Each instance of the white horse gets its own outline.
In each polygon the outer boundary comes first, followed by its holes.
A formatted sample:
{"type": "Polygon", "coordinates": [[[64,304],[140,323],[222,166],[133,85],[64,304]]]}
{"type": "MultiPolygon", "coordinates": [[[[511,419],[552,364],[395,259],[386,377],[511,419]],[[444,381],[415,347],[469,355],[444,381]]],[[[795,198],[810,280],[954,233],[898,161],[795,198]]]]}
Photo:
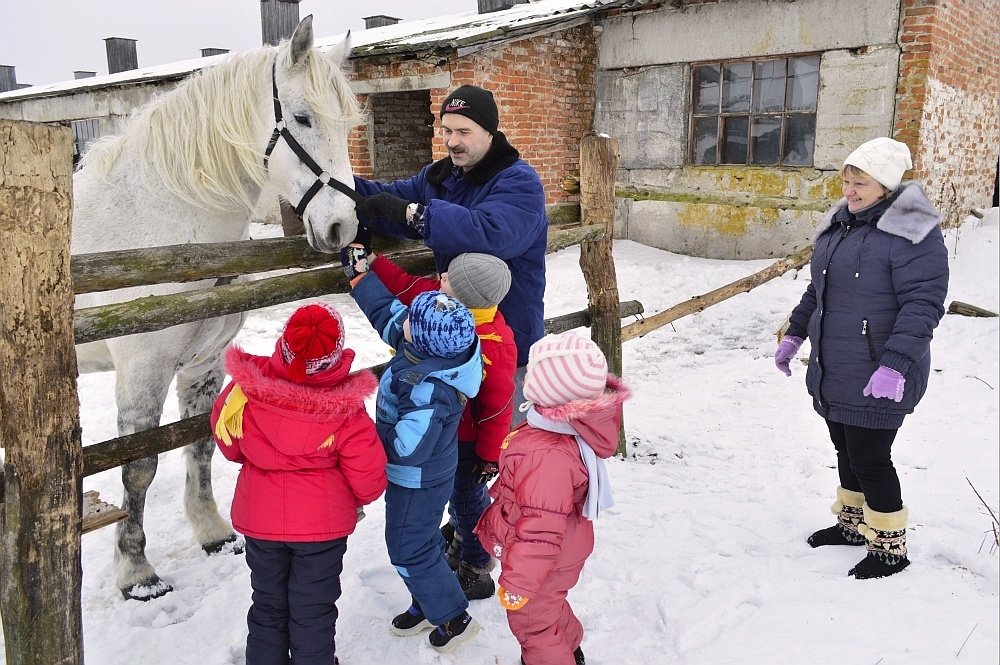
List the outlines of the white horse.
{"type": "MultiPolygon", "coordinates": [[[[123,134],[102,139],[91,146],[74,178],[73,254],[189,243],[247,240],[251,214],[261,195],[279,195],[296,206],[305,223],[308,241],[317,250],[333,253],[354,239],[357,228],[352,173],[348,158],[348,133],[360,120],[359,108],[340,66],[350,51],[349,38],[326,56],[313,49],[312,16],[303,19],[288,42],[238,54],[198,74],[138,110],[123,134]]],[[[115,369],[119,436],[158,426],[170,383],[176,374],[181,418],[208,412],[225,378],[220,355],[239,330],[245,316],[236,314],[147,333],[78,346],[80,372],[115,369]]],[[[157,469],[155,456],[122,466],[126,519],[118,524],[115,554],[116,584],[126,598],[149,600],[172,590],[146,558],[143,519],[146,492],[157,469]]],[[[229,522],[220,516],[211,487],[211,459],[215,446],[207,431],[206,438],[184,448],[187,471],[185,507],[197,541],[207,553],[240,550],[229,522]]],[[[136,288],[77,296],[77,308],[212,286],[212,280],[136,288]]]]}

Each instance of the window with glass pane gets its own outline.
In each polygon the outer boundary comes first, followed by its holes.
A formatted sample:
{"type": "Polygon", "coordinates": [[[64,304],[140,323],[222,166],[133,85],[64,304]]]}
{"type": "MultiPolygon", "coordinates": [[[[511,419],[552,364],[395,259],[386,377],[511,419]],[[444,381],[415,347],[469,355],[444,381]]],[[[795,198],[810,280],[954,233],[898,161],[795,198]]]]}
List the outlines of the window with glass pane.
{"type": "Polygon", "coordinates": [[[820,59],[819,55],[699,64],[692,67],[691,141],[689,149],[691,163],[700,165],[739,164],[805,166],[812,165],[815,138],[820,59]]]}

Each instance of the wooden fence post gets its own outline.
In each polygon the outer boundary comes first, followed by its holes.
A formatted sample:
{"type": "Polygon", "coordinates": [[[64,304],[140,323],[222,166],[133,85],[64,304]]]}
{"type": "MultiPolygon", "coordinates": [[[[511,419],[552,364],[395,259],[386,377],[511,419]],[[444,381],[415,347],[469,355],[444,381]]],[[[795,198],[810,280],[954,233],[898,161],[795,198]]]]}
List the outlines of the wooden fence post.
{"type": "Polygon", "coordinates": [[[77,370],[72,327],[73,294],[70,267],[72,136],[68,127],[0,120],[0,369],[0,442],[7,449],[4,464],[5,495],[0,510],[0,601],[7,665],[77,665],[82,663],[81,552],[82,450],[76,382],[77,370]]]}
{"type": "MultiPolygon", "coordinates": [[[[609,137],[590,134],[581,140],[580,168],[581,188],[581,225],[603,225],[607,231],[601,239],[584,241],[581,245],[580,265],[588,288],[588,298],[592,321],[590,335],[607,356],[610,371],[619,377],[622,373],[621,321],[619,313],[620,301],[612,252],[615,209],[615,177],[620,157],[618,141],[609,137]]],[[[618,454],[626,457],[626,445],[623,427],[619,434],[618,454]]]]}

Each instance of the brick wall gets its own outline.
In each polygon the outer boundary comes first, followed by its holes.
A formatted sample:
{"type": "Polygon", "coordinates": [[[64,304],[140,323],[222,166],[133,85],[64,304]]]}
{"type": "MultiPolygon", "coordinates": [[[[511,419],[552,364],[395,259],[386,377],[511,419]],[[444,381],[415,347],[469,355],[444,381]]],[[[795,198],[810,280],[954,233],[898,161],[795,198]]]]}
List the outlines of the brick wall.
{"type": "Polygon", "coordinates": [[[941,210],[948,224],[958,223],[967,215],[970,208],[990,205],[1000,142],[1000,74],[995,53],[996,37],[1000,32],[1000,17],[995,0],[901,0],[900,39],[902,54],[896,100],[895,137],[909,145],[915,156],[914,177],[924,183],[928,194],[941,210]]]}
{"type": "MultiPolygon", "coordinates": [[[[563,190],[562,181],[569,176],[579,175],[579,140],[592,128],[597,54],[593,26],[586,24],[568,30],[528,38],[492,47],[460,58],[455,56],[435,62],[381,58],[366,58],[353,61],[353,79],[385,78],[434,73],[443,68],[451,71],[452,87],[429,90],[429,111],[435,119],[432,159],[439,159],[446,155],[441,142],[437,114],[443,100],[452,89],[464,84],[478,85],[493,91],[499,107],[500,128],[525,159],[540,173],[548,204],[576,201],[578,197],[563,190]]],[[[369,149],[377,128],[367,125],[356,130],[351,135],[352,163],[358,176],[369,177],[375,172],[369,149]]],[[[370,112],[380,113],[374,98],[367,100],[370,112]]]]}

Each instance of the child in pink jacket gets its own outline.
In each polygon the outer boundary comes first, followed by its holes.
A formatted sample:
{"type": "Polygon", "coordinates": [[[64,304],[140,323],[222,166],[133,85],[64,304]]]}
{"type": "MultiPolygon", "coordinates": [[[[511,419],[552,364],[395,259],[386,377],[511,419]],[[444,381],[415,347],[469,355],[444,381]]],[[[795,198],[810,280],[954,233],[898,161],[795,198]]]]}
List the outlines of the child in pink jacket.
{"type": "Polygon", "coordinates": [[[212,429],[223,456],[241,465],[231,509],[232,524],[246,539],[246,560],[251,572],[252,606],[247,614],[246,665],[338,665],[335,648],[336,602],[341,594],[340,576],[348,537],[356,528],[361,506],[376,500],[387,487],[386,456],[364,402],[374,392],[378,383],[370,370],[351,373],[354,351],[344,348],[342,319],[332,307],[319,303],[299,308],[292,314],[270,357],[251,355],[233,346],[226,354],[226,368],[233,379],[216,401],[211,418],[212,429]]]}
{"type": "Polygon", "coordinates": [[[524,393],[529,405],[526,422],[511,432],[502,446],[499,476],[490,490],[493,502],[475,529],[483,547],[501,562],[498,596],[507,613],[509,627],[520,643],[523,665],[581,665],[585,662],[581,645],[584,629],[566,601],[568,590],[577,584],[584,563],[594,548],[593,518],[613,504],[604,462],[617,448],[623,402],[631,395],[618,378],[608,374],[605,356],[592,341],[569,334],[546,336],[530,347],[524,393]]]}

